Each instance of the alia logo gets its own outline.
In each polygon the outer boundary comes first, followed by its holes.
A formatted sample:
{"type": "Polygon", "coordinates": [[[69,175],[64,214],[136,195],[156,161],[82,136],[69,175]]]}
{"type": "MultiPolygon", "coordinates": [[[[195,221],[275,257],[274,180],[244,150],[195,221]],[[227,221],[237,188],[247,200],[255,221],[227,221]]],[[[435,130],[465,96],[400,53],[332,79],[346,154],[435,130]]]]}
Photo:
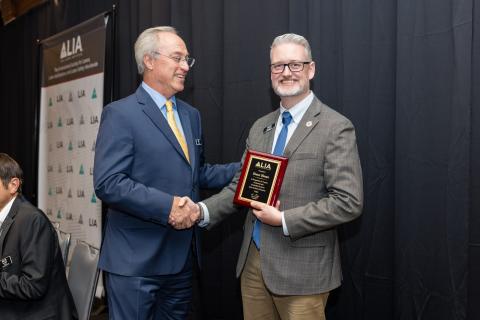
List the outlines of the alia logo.
{"type": "Polygon", "coordinates": [[[258,162],[257,162],[255,166],[257,168],[265,169],[267,170],[271,170],[271,165],[270,163],[258,162]]]}
{"type": "Polygon", "coordinates": [[[78,53],[79,52],[83,52],[82,41],[81,43],[81,38],[79,35],[75,38],[74,36],[71,40],[63,41],[60,56],[61,59],[71,56],[78,53]]]}

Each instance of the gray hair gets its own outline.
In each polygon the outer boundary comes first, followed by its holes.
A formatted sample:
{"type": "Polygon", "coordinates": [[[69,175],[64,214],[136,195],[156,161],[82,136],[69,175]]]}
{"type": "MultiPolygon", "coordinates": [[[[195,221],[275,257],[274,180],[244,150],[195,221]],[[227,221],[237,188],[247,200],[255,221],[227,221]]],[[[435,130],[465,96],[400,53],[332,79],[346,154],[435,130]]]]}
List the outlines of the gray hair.
{"type": "Polygon", "coordinates": [[[135,43],[134,47],[136,64],[137,64],[138,72],[141,76],[144,72],[145,68],[143,61],[144,55],[150,55],[157,50],[158,40],[158,34],[165,32],[177,34],[177,32],[174,27],[168,26],[159,26],[144,30],[138,37],[135,43]]]}
{"type": "Polygon", "coordinates": [[[308,60],[312,60],[311,48],[310,47],[309,43],[306,38],[303,37],[303,36],[292,33],[288,33],[276,37],[273,41],[271,46],[271,50],[275,47],[281,44],[290,43],[291,43],[303,46],[307,55],[308,60]]]}

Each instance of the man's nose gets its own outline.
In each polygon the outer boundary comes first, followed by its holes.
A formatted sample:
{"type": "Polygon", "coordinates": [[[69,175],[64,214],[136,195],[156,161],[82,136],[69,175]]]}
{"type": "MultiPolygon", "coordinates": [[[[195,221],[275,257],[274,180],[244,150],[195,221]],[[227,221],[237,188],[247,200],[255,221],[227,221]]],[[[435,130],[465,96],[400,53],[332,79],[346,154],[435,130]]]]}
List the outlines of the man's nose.
{"type": "Polygon", "coordinates": [[[187,62],[186,60],[181,60],[179,63],[180,66],[183,70],[188,71],[189,71],[190,67],[187,62]]]}
{"type": "Polygon", "coordinates": [[[289,64],[285,65],[283,71],[282,70],[282,75],[291,75],[292,73],[288,65],[289,64]]]}

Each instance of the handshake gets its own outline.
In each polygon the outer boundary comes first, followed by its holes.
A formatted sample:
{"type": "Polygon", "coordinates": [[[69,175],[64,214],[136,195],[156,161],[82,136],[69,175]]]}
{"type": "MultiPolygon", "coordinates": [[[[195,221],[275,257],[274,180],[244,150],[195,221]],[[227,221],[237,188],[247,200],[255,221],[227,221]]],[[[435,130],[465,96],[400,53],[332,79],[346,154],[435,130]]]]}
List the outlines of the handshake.
{"type": "Polygon", "coordinates": [[[179,197],[175,196],[172,207],[169,217],[168,222],[172,227],[178,230],[189,228],[199,221],[202,217],[200,206],[192,201],[189,197],[179,197]]]}

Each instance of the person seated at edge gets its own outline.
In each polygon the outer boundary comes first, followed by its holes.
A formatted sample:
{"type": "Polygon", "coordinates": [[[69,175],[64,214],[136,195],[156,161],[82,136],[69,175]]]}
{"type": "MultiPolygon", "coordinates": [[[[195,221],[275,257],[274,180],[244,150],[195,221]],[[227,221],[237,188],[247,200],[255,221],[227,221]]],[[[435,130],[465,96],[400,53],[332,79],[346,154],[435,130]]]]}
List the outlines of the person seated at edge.
{"type": "Polygon", "coordinates": [[[23,172],[17,162],[5,153],[0,153],[0,278],[0,319],[5,320],[53,320],[57,319],[61,320],[78,319],[77,313],[73,299],[67,283],[64,263],[55,229],[43,212],[28,202],[21,194],[21,187],[23,179],[23,172]]]}

